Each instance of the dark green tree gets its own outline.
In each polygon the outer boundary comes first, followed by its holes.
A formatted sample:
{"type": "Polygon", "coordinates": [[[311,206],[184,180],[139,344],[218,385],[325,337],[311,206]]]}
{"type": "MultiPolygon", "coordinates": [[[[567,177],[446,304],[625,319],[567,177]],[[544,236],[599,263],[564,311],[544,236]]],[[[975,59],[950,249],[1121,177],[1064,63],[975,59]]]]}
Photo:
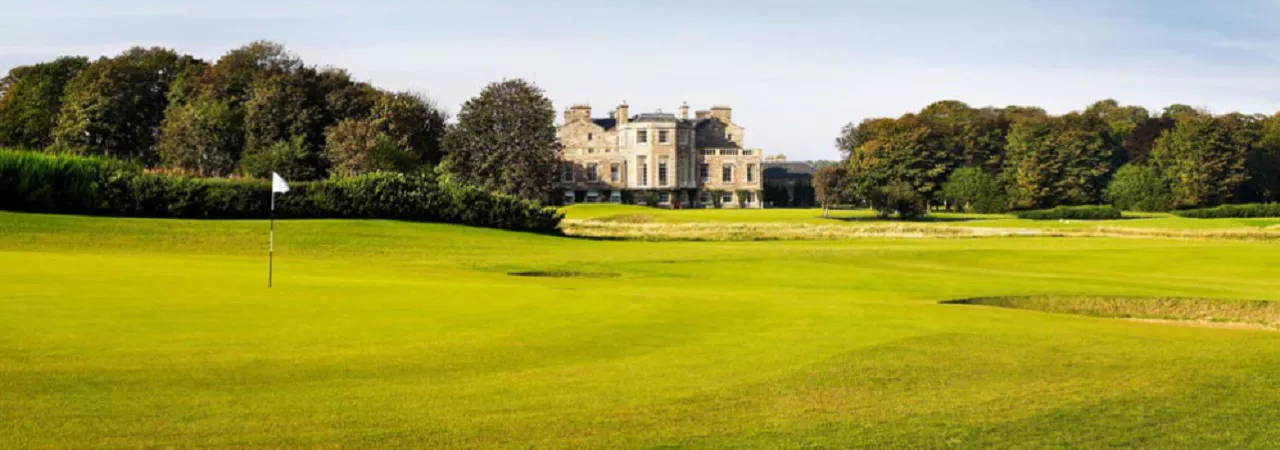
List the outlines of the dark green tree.
{"type": "Polygon", "coordinates": [[[363,119],[346,119],[331,127],[327,132],[325,156],[331,166],[330,172],[334,176],[351,176],[380,171],[410,171],[421,166],[421,160],[407,148],[397,145],[372,118],[363,119]]]}
{"type": "Polygon", "coordinates": [[[889,196],[880,195],[883,188],[895,183],[904,183],[912,187],[926,204],[937,194],[947,175],[955,165],[956,158],[942,145],[937,132],[914,115],[909,114],[897,119],[880,119],[865,121],[855,127],[845,127],[846,134],[836,142],[846,145],[857,141],[857,146],[848,151],[848,170],[853,195],[871,202],[873,208],[880,208],[876,201],[904,197],[900,195],[889,196]]]}
{"type": "Polygon", "coordinates": [[[480,94],[464,103],[458,115],[458,122],[450,128],[445,138],[444,170],[463,183],[531,200],[547,202],[556,184],[556,170],[561,148],[556,136],[555,111],[551,102],[538,87],[524,80],[516,79],[490,84],[480,94]]]}
{"type": "Polygon", "coordinates": [[[840,164],[825,164],[818,168],[813,175],[813,185],[816,200],[823,210],[823,217],[828,217],[830,208],[834,206],[851,203],[850,186],[850,181],[846,171],[846,165],[840,164]]]}
{"type": "Polygon", "coordinates": [[[1246,124],[1237,124],[1233,118],[1216,118],[1206,113],[1179,112],[1176,125],[1158,139],[1149,159],[1170,183],[1175,207],[1197,207],[1218,205],[1231,199],[1233,193],[1248,177],[1245,163],[1249,152],[1250,143],[1237,141],[1248,133],[1238,128],[1247,128],[1246,124]]]}
{"type": "Polygon", "coordinates": [[[162,130],[163,137],[160,142],[159,155],[166,166],[181,169],[200,176],[226,176],[232,172],[240,158],[243,147],[240,121],[242,117],[227,103],[203,95],[175,108],[170,108],[166,115],[162,130]]]}
{"type": "Polygon", "coordinates": [[[80,71],[67,85],[57,125],[53,133],[55,145],[61,150],[85,154],[104,155],[139,161],[149,165],[157,162],[156,140],[168,102],[166,96],[174,80],[190,66],[203,64],[192,57],[181,55],[169,49],[135,47],[113,58],[101,58],[80,71]]]}
{"type": "Polygon", "coordinates": [[[323,174],[317,163],[317,153],[305,137],[300,135],[287,140],[279,140],[268,146],[247,148],[239,163],[239,172],[247,176],[258,178],[269,178],[272,172],[277,173],[289,180],[314,180],[322,178],[323,174]]]}
{"type": "Polygon", "coordinates": [[[1172,193],[1167,182],[1154,167],[1138,164],[1128,164],[1117,170],[1105,191],[1105,200],[1121,210],[1144,211],[1148,212],[1167,211],[1173,207],[1172,193]]]}
{"type": "Polygon", "coordinates": [[[962,167],[952,172],[948,180],[943,187],[943,196],[950,204],[963,211],[982,213],[998,213],[1007,211],[1007,195],[1005,189],[996,177],[977,167],[962,167]]]}
{"type": "Polygon", "coordinates": [[[62,57],[50,62],[14,67],[0,82],[0,147],[15,147],[31,149],[42,149],[53,143],[52,133],[62,107],[63,95],[67,83],[89,64],[86,57],[62,57]]]}
{"type": "Polygon", "coordinates": [[[1098,203],[1107,176],[1111,169],[1111,150],[1106,144],[1103,137],[1105,124],[1091,116],[1074,113],[1059,117],[1016,121],[1009,135],[1002,180],[1008,188],[1011,206],[1019,209],[1055,206],[1098,203]]]}
{"type": "Polygon", "coordinates": [[[380,93],[373,106],[370,115],[374,124],[398,147],[412,156],[412,160],[419,164],[439,164],[443,155],[441,147],[446,128],[447,115],[424,96],[408,92],[380,93]]]}

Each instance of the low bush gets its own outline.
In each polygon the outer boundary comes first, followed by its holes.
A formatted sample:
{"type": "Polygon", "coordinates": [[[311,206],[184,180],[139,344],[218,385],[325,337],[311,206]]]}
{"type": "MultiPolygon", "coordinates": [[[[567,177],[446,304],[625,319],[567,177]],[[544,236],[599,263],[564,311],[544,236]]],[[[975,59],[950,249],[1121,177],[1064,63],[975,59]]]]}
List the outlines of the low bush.
{"type": "MultiPolygon", "coordinates": [[[[97,158],[0,150],[0,209],[34,212],[92,214],[142,217],[239,219],[267,217],[271,195],[269,182],[261,180],[238,180],[199,178],[142,173],[137,167],[97,158]]],[[[290,193],[276,197],[276,216],[283,218],[377,218],[461,224],[524,231],[555,232],[563,215],[550,208],[509,196],[491,193],[426,174],[373,173],[367,175],[322,181],[292,183],[290,193]]]]}
{"type": "Polygon", "coordinates": [[[1226,205],[1208,208],[1174,211],[1174,214],[1182,217],[1193,218],[1273,218],[1280,217],[1280,203],[1273,203],[1263,204],[1256,203],[1252,204],[1226,205]]]}
{"type": "Polygon", "coordinates": [[[1017,218],[1036,220],[1104,220],[1121,219],[1123,216],[1121,211],[1113,206],[1107,205],[1086,205],[1084,206],[1061,206],[1050,209],[1021,211],[1016,213],[1017,218]]]}

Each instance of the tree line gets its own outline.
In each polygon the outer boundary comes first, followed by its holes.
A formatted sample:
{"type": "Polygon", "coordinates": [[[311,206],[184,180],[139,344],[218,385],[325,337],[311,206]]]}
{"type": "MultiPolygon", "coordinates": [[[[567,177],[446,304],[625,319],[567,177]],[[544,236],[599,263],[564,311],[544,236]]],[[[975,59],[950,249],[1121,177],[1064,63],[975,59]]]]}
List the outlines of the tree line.
{"type": "Polygon", "coordinates": [[[1155,114],[1142,107],[1121,105],[1113,100],[1102,100],[1080,111],[1052,116],[1040,108],[1019,106],[975,108],[958,101],[941,101],[897,118],[875,118],[845,125],[836,141],[844,163],[817,171],[814,181],[822,203],[861,202],[885,214],[915,215],[937,207],[978,212],[995,212],[1107,203],[1129,210],[1158,211],[1250,202],[1272,202],[1280,199],[1280,115],[1216,114],[1176,103],[1155,114]]]}
{"type": "Polygon", "coordinates": [[[546,201],[554,185],[554,170],[560,147],[555,138],[553,104],[537,86],[520,79],[492,83],[462,107],[455,123],[448,123],[446,113],[427,97],[413,92],[384,90],[354,79],[343,69],[309,66],[280,44],[260,41],[232,50],[211,63],[167,48],[133,48],[111,58],[62,57],[48,62],[12,68],[0,82],[0,146],[57,153],[108,157],[133,162],[153,171],[200,177],[266,177],[273,171],[298,181],[347,177],[383,171],[410,173],[430,171],[468,185],[531,200],[546,201]]]}

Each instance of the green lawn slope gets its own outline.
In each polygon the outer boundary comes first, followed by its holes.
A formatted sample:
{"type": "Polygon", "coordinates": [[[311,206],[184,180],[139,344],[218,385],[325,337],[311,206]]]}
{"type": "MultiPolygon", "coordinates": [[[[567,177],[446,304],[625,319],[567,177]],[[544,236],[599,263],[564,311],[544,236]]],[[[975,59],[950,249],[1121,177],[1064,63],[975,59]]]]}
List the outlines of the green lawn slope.
{"type": "Polygon", "coordinates": [[[1205,328],[937,303],[942,300],[988,296],[1072,295],[1274,299],[1280,290],[1280,246],[1266,242],[1085,238],[872,239],[837,241],[706,242],[595,241],[440,225],[379,221],[301,220],[277,222],[276,288],[266,289],[266,222],[150,220],[0,213],[0,448],[284,447],[549,448],[1018,447],[1274,448],[1280,444],[1280,332],[1205,328]],[[589,277],[515,277],[509,272],[590,273],[589,277]]]}

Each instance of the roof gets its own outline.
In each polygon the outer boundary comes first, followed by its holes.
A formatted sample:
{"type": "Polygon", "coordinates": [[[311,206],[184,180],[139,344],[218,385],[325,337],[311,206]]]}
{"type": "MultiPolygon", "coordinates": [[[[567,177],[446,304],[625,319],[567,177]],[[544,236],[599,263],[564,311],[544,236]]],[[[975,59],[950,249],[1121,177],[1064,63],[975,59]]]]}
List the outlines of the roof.
{"type": "Polygon", "coordinates": [[[609,130],[614,128],[617,124],[617,120],[613,118],[597,118],[591,120],[595,125],[599,126],[605,130],[609,130]]]}
{"type": "Polygon", "coordinates": [[[807,162],[797,161],[795,162],[766,162],[762,163],[762,173],[766,176],[798,176],[807,175],[811,176],[815,171],[814,165],[807,162]]]}
{"type": "Polygon", "coordinates": [[[643,113],[635,116],[630,120],[634,122],[676,122],[677,120],[675,114],[665,113],[643,113]]]}

